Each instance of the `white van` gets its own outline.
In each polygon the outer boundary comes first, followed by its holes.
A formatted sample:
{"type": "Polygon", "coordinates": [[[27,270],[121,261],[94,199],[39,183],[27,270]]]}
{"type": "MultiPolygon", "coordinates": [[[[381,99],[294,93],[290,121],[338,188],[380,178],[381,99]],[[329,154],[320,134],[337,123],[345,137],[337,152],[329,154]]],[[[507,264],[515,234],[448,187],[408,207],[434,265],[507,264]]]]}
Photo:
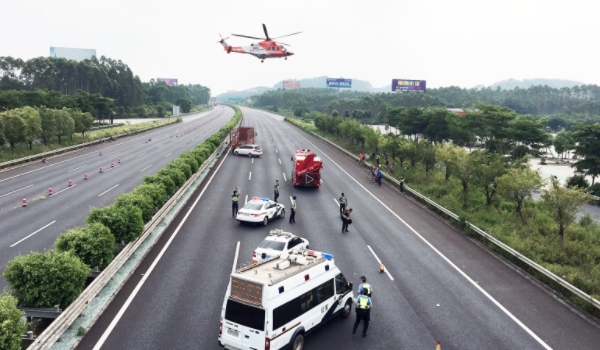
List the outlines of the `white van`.
{"type": "Polygon", "coordinates": [[[311,331],[338,315],[345,318],[350,315],[353,303],[353,287],[336,266],[332,255],[309,250],[295,251],[291,254],[285,253],[238,270],[232,273],[222,308],[218,341],[220,346],[226,349],[243,350],[267,350],[286,349],[301,350],[304,346],[304,337],[311,331]]]}

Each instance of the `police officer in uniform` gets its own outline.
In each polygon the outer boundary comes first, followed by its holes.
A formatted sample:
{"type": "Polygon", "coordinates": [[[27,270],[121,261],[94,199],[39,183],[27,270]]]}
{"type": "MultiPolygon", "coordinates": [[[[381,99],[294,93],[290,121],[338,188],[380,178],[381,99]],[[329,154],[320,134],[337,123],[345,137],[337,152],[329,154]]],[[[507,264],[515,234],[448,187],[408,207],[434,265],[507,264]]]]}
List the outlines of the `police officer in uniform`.
{"type": "Polygon", "coordinates": [[[342,232],[349,232],[348,227],[348,225],[352,223],[352,221],[350,218],[350,214],[352,211],[352,209],[351,208],[347,208],[342,215],[342,221],[343,223],[342,228],[342,232]]]}
{"type": "Polygon", "coordinates": [[[368,291],[366,295],[370,298],[372,293],[372,287],[368,282],[367,284],[367,280],[365,276],[362,276],[360,277],[361,283],[358,288],[358,294],[361,295],[363,291],[364,290],[368,291]]]}
{"type": "Polygon", "coordinates": [[[356,320],[353,329],[352,334],[355,334],[361,320],[364,321],[362,337],[367,337],[367,332],[370,319],[370,311],[372,307],[372,303],[371,299],[367,295],[367,290],[363,288],[362,294],[358,296],[354,302],[356,306],[356,320]]]}
{"type": "Polygon", "coordinates": [[[274,186],[274,200],[276,203],[279,196],[279,191],[280,187],[279,182],[277,179],[276,182],[274,186]]]}
{"type": "Polygon", "coordinates": [[[289,220],[290,223],[296,223],[295,218],[297,207],[296,200],[296,196],[293,196],[292,202],[291,205],[291,212],[289,220]]]}
{"type": "Polygon", "coordinates": [[[347,203],[347,199],[344,194],[345,193],[341,193],[341,195],[339,198],[340,212],[341,216],[346,210],[347,203]]]}
{"type": "Polygon", "coordinates": [[[235,217],[238,210],[239,193],[239,189],[237,188],[235,188],[231,196],[232,200],[232,216],[235,217]]]}

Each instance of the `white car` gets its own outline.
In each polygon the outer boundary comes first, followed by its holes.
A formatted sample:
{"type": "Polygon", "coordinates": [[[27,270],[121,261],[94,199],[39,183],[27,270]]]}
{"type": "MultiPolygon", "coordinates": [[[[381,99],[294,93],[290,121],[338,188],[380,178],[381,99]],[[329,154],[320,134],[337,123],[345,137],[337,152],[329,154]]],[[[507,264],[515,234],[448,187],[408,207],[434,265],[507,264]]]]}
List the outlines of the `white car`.
{"type": "Polygon", "coordinates": [[[279,230],[271,230],[269,235],[258,246],[253,253],[252,263],[258,263],[259,261],[268,259],[285,251],[292,253],[293,250],[300,250],[309,249],[309,242],[307,239],[299,237],[291,233],[279,230]]]}
{"type": "Polygon", "coordinates": [[[263,153],[262,149],[260,146],[256,145],[244,145],[234,150],[234,155],[238,155],[252,157],[260,157],[263,153]]]}
{"type": "Polygon", "coordinates": [[[254,197],[249,201],[237,212],[236,219],[240,222],[257,223],[261,223],[266,226],[268,222],[276,218],[283,218],[285,215],[285,209],[284,205],[273,201],[268,198],[254,197]]]}

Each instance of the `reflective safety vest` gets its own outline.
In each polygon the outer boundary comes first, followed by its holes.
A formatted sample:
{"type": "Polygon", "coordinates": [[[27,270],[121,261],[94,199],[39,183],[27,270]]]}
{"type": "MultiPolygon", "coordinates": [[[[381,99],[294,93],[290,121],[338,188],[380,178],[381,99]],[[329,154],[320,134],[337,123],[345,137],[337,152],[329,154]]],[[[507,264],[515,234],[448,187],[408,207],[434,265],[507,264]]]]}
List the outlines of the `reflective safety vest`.
{"type": "Polygon", "coordinates": [[[295,199],[292,203],[292,209],[296,210],[297,208],[296,202],[295,199]]]}
{"type": "Polygon", "coordinates": [[[367,294],[371,294],[371,285],[368,283],[365,283],[361,284],[362,288],[367,291],[367,294]]]}
{"type": "Polygon", "coordinates": [[[368,304],[370,298],[364,295],[362,295],[358,297],[358,300],[359,298],[357,308],[360,309],[366,310],[370,309],[370,306],[368,304]]]}
{"type": "Polygon", "coordinates": [[[280,186],[281,185],[277,184],[274,186],[274,189],[277,193],[279,190],[280,186]]]}
{"type": "Polygon", "coordinates": [[[237,194],[232,194],[232,200],[233,202],[237,202],[239,198],[239,195],[237,194]]]}
{"type": "Polygon", "coordinates": [[[341,204],[345,204],[347,201],[347,200],[345,196],[341,196],[339,199],[339,203],[341,204]]]}

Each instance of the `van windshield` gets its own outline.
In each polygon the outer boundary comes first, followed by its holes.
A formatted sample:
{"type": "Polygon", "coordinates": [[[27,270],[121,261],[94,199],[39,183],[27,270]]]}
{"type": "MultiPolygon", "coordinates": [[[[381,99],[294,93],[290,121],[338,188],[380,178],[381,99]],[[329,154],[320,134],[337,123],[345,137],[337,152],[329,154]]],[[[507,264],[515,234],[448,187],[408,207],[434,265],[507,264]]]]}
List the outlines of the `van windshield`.
{"type": "Polygon", "coordinates": [[[228,298],[225,314],[225,319],[234,323],[257,330],[264,331],[265,317],[265,310],[263,309],[251,306],[229,299],[228,298]]]}
{"type": "Polygon", "coordinates": [[[283,250],[285,246],[285,242],[280,242],[268,240],[265,240],[260,243],[259,248],[272,250],[281,251],[283,250]]]}

